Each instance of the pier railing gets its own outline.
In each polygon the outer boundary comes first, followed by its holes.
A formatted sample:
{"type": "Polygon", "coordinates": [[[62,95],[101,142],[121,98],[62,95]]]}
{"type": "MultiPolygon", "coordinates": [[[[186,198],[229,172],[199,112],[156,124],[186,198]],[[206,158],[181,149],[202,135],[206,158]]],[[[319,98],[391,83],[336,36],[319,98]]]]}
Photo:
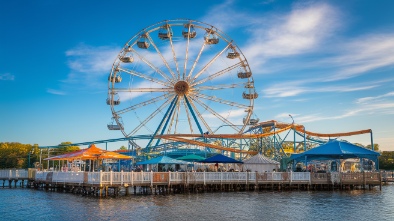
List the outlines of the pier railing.
{"type": "MultiPolygon", "coordinates": [[[[36,171],[34,179],[38,182],[49,183],[62,183],[82,185],[114,185],[137,186],[170,185],[183,184],[187,185],[200,184],[257,184],[255,185],[264,184],[356,184],[360,185],[373,184],[380,184],[383,176],[380,172],[363,172],[341,173],[337,172],[327,173],[293,172],[266,172],[262,173],[254,172],[122,172],[82,172],[42,171],[36,171]]],[[[22,173],[11,172],[7,171],[0,171],[0,176],[18,176],[22,173]]]]}
{"type": "Polygon", "coordinates": [[[383,171],[382,174],[382,181],[385,182],[394,182],[394,171],[383,171]]]}
{"type": "Polygon", "coordinates": [[[88,185],[160,185],[183,184],[243,184],[280,183],[290,182],[305,183],[310,183],[310,172],[270,172],[266,173],[248,172],[111,172],[81,172],[41,171],[37,171],[35,175],[35,180],[40,182],[51,183],[85,184],[88,185]]]}
{"type": "Polygon", "coordinates": [[[0,170],[0,179],[9,180],[26,179],[30,178],[29,177],[29,173],[28,170],[22,169],[10,169],[6,170],[0,170]]]}

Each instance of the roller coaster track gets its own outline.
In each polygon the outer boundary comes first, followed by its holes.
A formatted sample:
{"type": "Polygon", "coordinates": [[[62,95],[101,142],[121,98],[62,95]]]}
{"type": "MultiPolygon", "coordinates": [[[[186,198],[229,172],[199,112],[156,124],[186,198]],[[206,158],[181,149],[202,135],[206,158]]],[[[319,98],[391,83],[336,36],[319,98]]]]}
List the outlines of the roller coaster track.
{"type": "MultiPolygon", "coordinates": [[[[265,133],[249,134],[246,133],[242,134],[203,134],[205,135],[197,134],[175,134],[157,135],[153,138],[160,139],[164,139],[175,142],[187,143],[200,146],[212,148],[214,149],[238,153],[252,154],[251,155],[257,154],[257,151],[253,151],[237,149],[209,143],[206,142],[207,139],[254,139],[272,136],[273,135],[278,134],[291,129],[295,130],[298,135],[302,136],[306,134],[317,138],[308,137],[307,139],[321,143],[324,141],[318,140],[317,137],[326,137],[330,138],[346,136],[358,135],[368,133],[372,133],[371,129],[348,132],[340,133],[318,133],[306,131],[304,125],[283,123],[274,120],[270,121],[262,122],[253,126],[249,128],[248,132],[252,131],[251,130],[263,127],[274,127],[279,129],[277,130],[265,133]]],[[[142,135],[138,136],[113,139],[95,141],[79,143],[75,143],[66,145],[66,146],[70,146],[89,145],[95,143],[103,143],[123,141],[127,140],[135,143],[134,140],[141,139],[151,139],[153,135],[142,135]]],[[[41,146],[38,148],[56,148],[61,147],[58,145],[56,146],[41,146]]]]}
{"type": "MultiPolygon", "coordinates": [[[[272,121],[279,130],[274,131],[266,133],[256,134],[206,134],[202,137],[207,138],[213,138],[236,139],[253,139],[271,136],[275,134],[278,134],[291,129],[295,130],[301,137],[304,133],[310,136],[317,137],[326,137],[330,138],[335,137],[350,136],[363,134],[372,132],[372,130],[370,129],[348,132],[338,133],[317,133],[309,131],[306,131],[303,125],[280,123],[272,121]]],[[[218,145],[211,144],[191,139],[185,139],[188,138],[201,138],[201,134],[177,134],[175,135],[167,135],[155,136],[158,138],[186,143],[207,147],[220,150],[238,153],[245,153],[253,155],[258,153],[256,151],[250,151],[231,148],[218,145]]],[[[322,143],[322,141],[314,138],[309,137],[308,139],[317,142],[322,143]]],[[[253,127],[257,128],[256,126],[253,127]]]]}

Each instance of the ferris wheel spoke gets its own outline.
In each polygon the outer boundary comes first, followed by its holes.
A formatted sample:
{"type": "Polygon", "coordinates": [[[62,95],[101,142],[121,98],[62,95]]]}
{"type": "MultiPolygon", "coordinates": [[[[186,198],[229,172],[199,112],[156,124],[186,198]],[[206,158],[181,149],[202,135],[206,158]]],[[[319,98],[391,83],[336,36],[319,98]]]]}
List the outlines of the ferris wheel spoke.
{"type": "Polygon", "coordinates": [[[164,99],[168,99],[170,96],[170,94],[166,94],[159,96],[155,98],[142,102],[129,107],[115,112],[116,115],[120,115],[125,113],[129,111],[135,110],[135,109],[139,108],[155,103],[164,99]]]}
{"type": "MultiPolygon", "coordinates": [[[[149,61],[144,57],[138,53],[134,50],[133,49],[134,54],[136,54],[141,60],[142,61],[146,64],[156,72],[160,74],[163,78],[170,82],[172,82],[174,81],[170,79],[162,70],[158,68],[149,61]]],[[[162,56],[159,52],[158,53],[162,56]]]]}
{"type": "MultiPolygon", "coordinates": [[[[174,48],[172,37],[172,36],[171,34],[169,38],[170,42],[171,48],[173,56],[173,59],[176,67],[177,77],[178,77],[177,80],[180,80],[180,73],[178,64],[175,51],[174,48]]],[[[168,28],[167,29],[169,32],[168,28]]]]}
{"type": "Polygon", "coordinates": [[[202,45],[202,47],[201,47],[196,59],[193,64],[192,68],[191,68],[187,77],[187,81],[190,82],[190,79],[193,72],[199,60],[204,49],[206,45],[206,44],[205,40],[202,45]]]}
{"type": "Polygon", "coordinates": [[[239,103],[226,100],[213,96],[211,96],[203,94],[199,93],[201,94],[193,94],[194,97],[200,98],[213,101],[218,103],[225,104],[230,106],[234,106],[236,107],[248,109],[250,107],[247,105],[241,104],[239,103]]]}
{"type": "Polygon", "coordinates": [[[150,115],[141,122],[140,123],[134,130],[130,132],[127,136],[131,136],[133,135],[151,120],[160,112],[169,104],[175,96],[175,94],[172,98],[172,99],[169,99],[165,102],[150,115]]]}
{"type": "Polygon", "coordinates": [[[172,92],[175,90],[172,88],[117,88],[112,90],[115,92],[172,92]]]}
{"type": "MultiPolygon", "coordinates": [[[[186,71],[188,59],[189,51],[190,39],[190,35],[188,34],[187,37],[186,53],[185,56],[184,67],[182,79],[185,80],[187,79],[185,79],[186,75],[186,71]]],[[[188,32],[189,34],[190,33],[191,27],[191,25],[189,25],[188,28],[188,32]]]]}
{"type": "Polygon", "coordinates": [[[191,86],[195,86],[207,82],[205,81],[211,80],[224,74],[229,72],[234,69],[243,65],[243,62],[239,62],[235,64],[224,69],[217,72],[213,74],[208,76],[209,77],[204,78],[197,82],[192,83],[191,86]]]}
{"type": "Polygon", "coordinates": [[[230,43],[226,45],[222,51],[221,51],[204,66],[194,77],[191,82],[194,82],[201,74],[205,72],[205,70],[213,64],[215,60],[227,50],[231,45],[231,43],[230,43]]]}
{"type": "Polygon", "coordinates": [[[214,133],[213,132],[210,127],[202,116],[200,112],[198,110],[193,101],[193,98],[189,99],[189,101],[193,108],[193,110],[197,115],[207,129],[210,134],[214,133]]]}
{"type": "Polygon", "coordinates": [[[198,92],[208,90],[218,90],[234,88],[244,88],[246,84],[244,83],[240,83],[236,84],[225,84],[213,86],[202,86],[196,87],[192,90],[195,92],[198,92]]]}
{"type": "Polygon", "coordinates": [[[207,110],[212,114],[222,121],[223,122],[230,126],[238,132],[240,132],[239,128],[231,122],[222,116],[207,105],[196,98],[197,97],[190,96],[192,100],[196,101],[197,103],[207,110]]]}
{"type": "Polygon", "coordinates": [[[171,84],[167,82],[162,81],[160,80],[146,75],[135,71],[134,70],[130,70],[123,68],[119,68],[119,70],[132,75],[135,76],[142,78],[146,80],[160,84],[164,86],[171,87],[171,84]]]}
{"type": "MultiPolygon", "coordinates": [[[[150,36],[151,35],[147,34],[147,37],[151,44],[155,49],[158,54],[167,68],[169,72],[173,78],[174,79],[176,79],[176,77],[174,73],[170,67],[167,61],[164,57],[159,49],[153,40],[150,36]]],[[[178,66],[176,62],[174,63],[176,63],[176,68],[178,73],[178,77],[179,75],[178,66]]],[[[169,41],[171,41],[171,45],[173,53],[174,53],[173,47],[172,44],[172,40],[169,41]]]]}

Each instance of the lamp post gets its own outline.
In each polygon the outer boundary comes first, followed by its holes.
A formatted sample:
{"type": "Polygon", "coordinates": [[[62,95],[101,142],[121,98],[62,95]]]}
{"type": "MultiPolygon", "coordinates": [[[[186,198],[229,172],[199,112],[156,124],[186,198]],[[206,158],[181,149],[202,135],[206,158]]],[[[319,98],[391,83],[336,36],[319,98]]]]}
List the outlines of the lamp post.
{"type": "Polygon", "coordinates": [[[289,115],[292,120],[292,124],[294,124],[294,120],[291,114],[289,114],[289,115]]]}

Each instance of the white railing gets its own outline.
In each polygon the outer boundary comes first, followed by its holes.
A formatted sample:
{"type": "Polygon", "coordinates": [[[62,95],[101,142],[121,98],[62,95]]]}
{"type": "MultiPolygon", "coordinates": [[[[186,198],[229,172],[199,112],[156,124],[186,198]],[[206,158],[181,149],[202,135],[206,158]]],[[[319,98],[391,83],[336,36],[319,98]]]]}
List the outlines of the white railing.
{"type": "MultiPolygon", "coordinates": [[[[330,173],[330,179],[328,176],[329,174],[312,174],[309,172],[268,172],[264,173],[252,172],[80,172],[36,171],[35,178],[36,181],[60,183],[70,183],[94,185],[123,185],[127,186],[146,185],[197,184],[252,184],[275,183],[304,183],[312,184],[324,180],[328,183],[338,183],[344,180],[357,180],[363,177],[367,182],[370,180],[379,181],[380,177],[380,173],[372,173],[358,174],[330,173]]],[[[0,170],[0,175],[5,176],[5,172],[0,170]]],[[[9,175],[9,171],[8,170],[7,178],[9,175]]]]}
{"type": "Polygon", "coordinates": [[[80,184],[84,183],[84,172],[64,172],[54,171],[52,175],[52,182],[57,183],[73,183],[80,184]]]}
{"type": "Polygon", "coordinates": [[[46,181],[47,174],[50,172],[41,171],[37,171],[35,175],[35,180],[38,181],[46,181]]]}
{"type": "Polygon", "coordinates": [[[289,179],[293,182],[294,181],[302,182],[300,181],[310,182],[311,179],[310,172],[290,172],[290,176],[291,178],[289,179]]]}
{"type": "Polygon", "coordinates": [[[169,182],[176,183],[184,183],[186,180],[186,173],[182,172],[170,172],[169,175],[169,182]]]}
{"type": "Polygon", "coordinates": [[[23,169],[13,169],[9,170],[0,170],[0,178],[3,179],[27,179],[28,177],[28,171],[23,169]]]}
{"type": "Polygon", "coordinates": [[[331,182],[332,184],[336,184],[340,183],[340,173],[338,172],[331,172],[331,182]]]}

